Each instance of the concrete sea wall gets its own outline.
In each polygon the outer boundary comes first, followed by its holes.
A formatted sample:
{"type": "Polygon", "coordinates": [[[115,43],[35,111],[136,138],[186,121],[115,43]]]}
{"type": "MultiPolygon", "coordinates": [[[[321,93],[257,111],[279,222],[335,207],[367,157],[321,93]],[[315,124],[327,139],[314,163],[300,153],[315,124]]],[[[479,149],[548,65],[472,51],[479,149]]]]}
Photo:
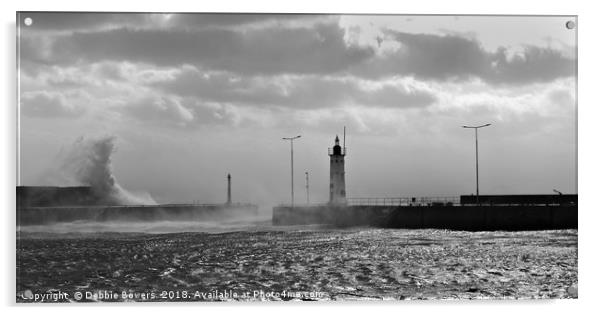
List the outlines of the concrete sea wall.
{"type": "Polygon", "coordinates": [[[127,206],[84,206],[62,207],[17,207],[17,225],[32,225],[49,224],[61,222],[88,221],[95,221],[99,222],[114,221],[126,222],[131,221],[185,221],[216,220],[247,215],[256,215],[258,210],[257,205],[245,204],[223,204],[203,205],[186,204],[182,205],[127,206]]]}
{"type": "Polygon", "coordinates": [[[548,206],[544,205],[502,206],[357,206],[337,206],[321,205],[319,206],[296,207],[284,206],[274,207],[272,221],[274,225],[290,225],[327,224],[341,227],[354,226],[370,226],[392,228],[407,228],[412,229],[431,228],[476,231],[495,230],[534,230],[557,229],[578,229],[578,213],[576,205],[562,205],[548,206]]]}
{"type": "Polygon", "coordinates": [[[91,187],[87,186],[59,187],[51,186],[16,186],[16,199],[18,208],[37,207],[66,206],[82,206],[97,205],[102,199],[95,195],[91,187]]]}

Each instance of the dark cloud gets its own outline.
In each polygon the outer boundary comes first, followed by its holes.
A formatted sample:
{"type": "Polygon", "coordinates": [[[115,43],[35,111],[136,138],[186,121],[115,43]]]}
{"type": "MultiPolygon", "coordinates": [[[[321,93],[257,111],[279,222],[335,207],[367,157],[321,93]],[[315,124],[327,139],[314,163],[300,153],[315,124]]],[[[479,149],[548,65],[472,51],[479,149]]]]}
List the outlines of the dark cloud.
{"type": "Polygon", "coordinates": [[[523,55],[509,57],[506,49],[500,48],[494,55],[490,56],[492,63],[491,70],[486,72],[483,76],[490,81],[496,83],[509,83],[518,84],[536,82],[546,82],[554,80],[561,77],[572,77],[576,76],[576,61],[562,55],[561,52],[550,48],[542,48],[534,46],[528,46],[524,48],[523,55]]]}
{"type": "Polygon", "coordinates": [[[21,97],[21,113],[27,116],[34,117],[50,118],[63,117],[78,117],[86,111],[80,106],[76,106],[68,103],[62,95],[58,93],[40,92],[29,92],[23,94],[21,97]]]}
{"type": "Polygon", "coordinates": [[[574,76],[576,72],[575,60],[563,56],[561,52],[550,48],[543,48],[532,46],[523,47],[522,55],[510,55],[504,47],[492,53],[485,50],[476,39],[467,38],[457,35],[414,34],[398,32],[388,30],[387,35],[402,45],[398,52],[374,58],[368,62],[353,69],[357,75],[377,78],[395,75],[411,75],[421,79],[440,80],[462,80],[477,77],[492,83],[499,83],[516,84],[551,81],[560,77],[574,76]]]}
{"type": "Polygon", "coordinates": [[[426,91],[389,84],[380,84],[373,88],[364,87],[356,78],[332,78],[320,76],[248,77],[240,77],[230,73],[204,73],[195,69],[188,67],[172,80],[154,83],[153,85],[169,93],[184,96],[192,96],[208,101],[246,104],[256,106],[274,106],[293,107],[299,109],[333,107],[348,104],[354,104],[372,106],[404,108],[429,106],[436,100],[435,96],[426,91]]]}
{"type": "Polygon", "coordinates": [[[241,32],[223,29],[212,29],[193,31],[159,30],[136,30],[125,28],[94,32],[78,32],[71,34],[57,36],[45,53],[38,53],[34,44],[23,46],[24,51],[23,58],[38,60],[45,63],[63,64],[77,62],[91,62],[105,60],[143,62],[160,66],[170,66],[186,64],[193,64],[206,68],[226,70],[242,73],[259,74],[304,73],[331,73],[344,71],[353,65],[360,63],[373,55],[373,49],[347,45],[344,40],[344,30],[333,24],[320,24],[310,28],[275,28],[252,30],[241,32]]]}
{"type": "Polygon", "coordinates": [[[106,26],[117,25],[143,25],[154,14],[139,13],[110,13],[96,12],[92,13],[80,12],[20,12],[19,17],[21,18],[19,22],[22,28],[22,32],[26,32],[30,30],[51,31],[64,31],[75,32],[85,30],[92,30],[106,26]],[[32,25],[25,25],[24,19],[28,17],[32,19],[32,25]]]}
{"type": "Polygon", "coordinates": [[[169,20],[168,24],[173,27],[193,29],[212,27],[220,27],[237,26],[261,23],[270,22],[285,22],[315,19],[319,17],[327,17],[327,15],[288,14],[265,14],[243,13],[190,13],[188,14],[174,14],[169,20]]]}
{"type": "Polygon", "coordinates": [[[376,58],[370,63],[365,65],[364,73],[370,76],[379,77],[389,75],[413,75],[420,78],[433,79],[444,79],[457,78],[462,79],[479,72],[487,65],[487,58],[478,42],[455,36],[442,36],[423,34],[413,34],[390,31],[387,33],[402,45],[398,52],[380,58],[376,58]]]}
{"type": "Polygon", "coordinates": [[[319,17],[327,17],[327,15],[281,14],[228,13],[148,13],[86,12],[20,12],[20,25],[25,32],[30,30],[43,31],[66,31],[70,32],[87,31],[92,31],[105,28],[120,28],[126,26],[132,28],[154,28],[163,27],[175,29],[197,29],[217,27],[229,27],[269,22],[284,22],[309,19],[315,19],[319,17]],[[28,17],[34,22],[30,25],[26,25],[23,20],[28,17]]]}
{"type": "MultiPolygon", "coordinates": [[[[265,76],[286,74],[309,75],[351,75],[375,80],[395,76],[413,76],[421,80],[456,81],[478,78],[493,84],[523,84],[552,81],[558,78],[576,75],[576,61],[556,49],[527,46],[518,54],[514,54],[502,47],[492,52],[484,49],[474,35],[467,37],[459,33],[449,32],[445,35],[415,34],[385,30],[385,40],[398,42],[400,49],[391,53],[377,54],[375,48],[350,44],[345,41],[345,32],[331,16],[311,15],[231,14],[158,14],[74,13],[31,13],[34,21],[33,29],[51,29],[69,31],[45,36],[28,36],[24,32],[20,39],[22,69],[34,73],[37,65],[71,65],[107,61],[145,63],[154,66],[178,66],[189,64],[202,69],[235,73],[241,76],[265,76]],[[270,21],[292,21],[312,18],[315,22],[302,27],[285,27],[276,23],[261,27],[224,28],[223,26],[237,26],[270,21]],[[320,23],[315,23],[319,18],[324,18],[320,23]]],[[[322,89],[323,99],[328,99],[330,91],[322,89]]],[[[320,88],[312,87],[309,92],[320,88]]]]}

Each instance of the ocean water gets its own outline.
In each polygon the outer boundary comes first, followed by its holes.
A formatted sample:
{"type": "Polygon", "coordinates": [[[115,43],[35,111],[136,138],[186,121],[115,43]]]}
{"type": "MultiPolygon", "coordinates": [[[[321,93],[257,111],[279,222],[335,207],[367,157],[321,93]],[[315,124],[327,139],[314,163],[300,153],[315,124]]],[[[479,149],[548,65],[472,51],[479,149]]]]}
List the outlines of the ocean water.
{"type": "Polygon", "coordinates": [[[273,227],[267,219],[253,222],[189,223],[175,222],[135,223],[104,223],[80,222],[51,226],[19,227],[17,238],[17,302],[113,301],[267,301],[296,300],[319,301],[359,300],[454,299],[536,299],[577,297],[577,230],[506,232],[471,232],[440,230],[416,230],[365,228],[339,229],[322,226],[273,227]]]}

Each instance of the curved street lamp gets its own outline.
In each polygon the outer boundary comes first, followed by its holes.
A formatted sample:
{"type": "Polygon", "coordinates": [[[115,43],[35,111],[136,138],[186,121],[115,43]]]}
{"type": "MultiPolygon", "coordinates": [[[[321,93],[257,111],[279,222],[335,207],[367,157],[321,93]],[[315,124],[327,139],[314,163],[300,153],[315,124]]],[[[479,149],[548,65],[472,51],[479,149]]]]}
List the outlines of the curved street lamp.
{"type": "Polygon", "coordinates": [[[491,124],[490,123],[478,126],[467,126],[465,125],[461,127],[464,128],[468,128],[473,129],[475,130],[475,134],[476,154],[476,203],[479,204],[479,178],[478,157],[478,129],[489,126],[491,126],[491,124]]]}
{"type": "Polygon", "coordinates": [[[293,161],[293,141],[301,137],[301,135],[297,135],[299,136],[291,137],[284,137],[281,139],[285,140],[289,140],[291,145],[291,208],[294,207],[294,184],[293,161]]]}

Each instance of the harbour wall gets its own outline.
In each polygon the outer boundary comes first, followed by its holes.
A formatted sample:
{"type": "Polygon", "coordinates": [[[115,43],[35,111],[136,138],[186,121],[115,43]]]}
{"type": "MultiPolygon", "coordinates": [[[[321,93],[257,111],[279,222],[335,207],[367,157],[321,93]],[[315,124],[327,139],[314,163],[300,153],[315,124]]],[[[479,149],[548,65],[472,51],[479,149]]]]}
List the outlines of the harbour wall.
{"type": "Polygon", "coordinates": [[[210,221],[245,216],[257,216],[258,206],[250,204],[178,204],[174,205],[135,206],[70,206],[48,207],[17,207],[17,226],[50,224],[62,222],[87,221],[103,222],[112,221],[128,222],[132,221],[210,221]]]}
{"type": "Polygon", "coordinates": [[[481,206],[477,205],[463,206],[370,206],[353,205],[348,206],[318,205],[316,206],[279,206],[273,208],[272,221],[274,225],[294,225],[325,224],[339,227],[362,226],[369,226],[389,228],[423,229],[428,228],[475,231],[506,230],[536,230],[559,229],[578,229],[578,216],[577,205],[517,205],[499,206],[493,205],[481,206]]]}
{"type": "Polygon", "coordinates": [[[90,206],[100,204],[101,200],[94,192],[92,188],[88,186],[56,187],[55,186],[16,186],[16,200],[18,208],[35,207],[68,206],[90,206]]]}

